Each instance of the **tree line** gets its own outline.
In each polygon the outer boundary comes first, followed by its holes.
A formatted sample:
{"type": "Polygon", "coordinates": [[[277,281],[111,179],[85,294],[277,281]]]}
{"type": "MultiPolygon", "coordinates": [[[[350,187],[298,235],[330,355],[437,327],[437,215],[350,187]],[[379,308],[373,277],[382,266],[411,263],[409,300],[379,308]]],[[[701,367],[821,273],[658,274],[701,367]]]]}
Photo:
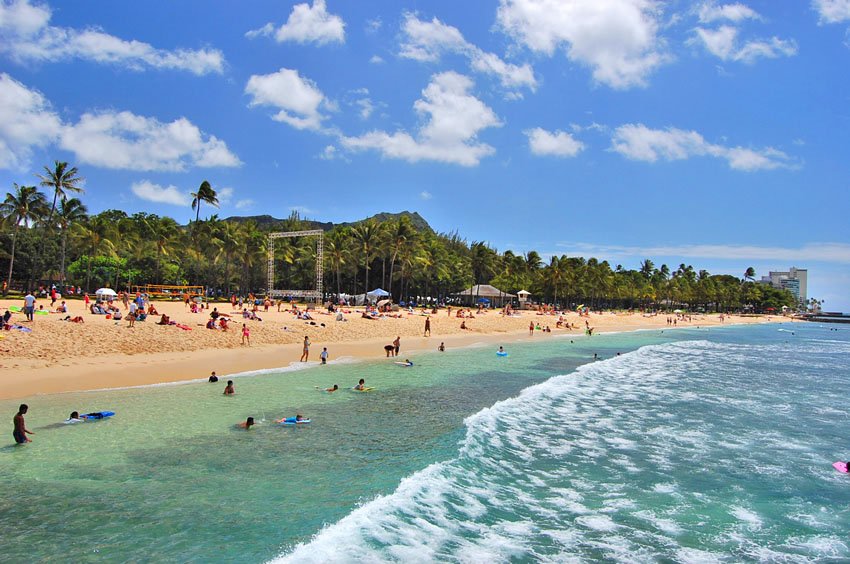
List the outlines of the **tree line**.
{"type": "MultiPolygon", "coordinates": [[[[130,215],[120,210],[108,210],[92,215],[79,197],[84,181],[76,167],[57,161],[37,175],[38,185],[14,185],[0,205],[3,238],[0,259],[8,261],[3,291],[31,289],[47,282],[83,287],[87,292],[104,285],[119,289],[147,283],[204,285],[223,295],[266,292],[268,236],[271,231],[299,231],[314,227],[295,212],[278,223],[260,223],[251,219],[221,219],[216,215],[201,220],[200,205],[218,207],[217,191],[205,180],[191,196],[195,219],[185,226],[168,217],[141,212],[130,215]]],[[[349,225],[332,227],[324,236],[324,287],[328,293],[363,293],[379,286],[390,292],[395,300],[441,299],[476,284],[491,284],[506,292],[531,291],[533,299],[568,309],[582,304],[595,309],[671,308],[712,311],[752,310],[758,312],[797,306],[792,293],[754,282],[755,270],[747,268],[742,278],[700,270],[683,263],[674,268],[645,259],[636,271],[595,258],[551,256],[547,262],[534,250],[520,255],[508,250],[500,252],[481,240],[468,242],[457,233],[438,233],[414,224],[405,213],[382,221],[372,218],[349,225]]],[[[316,241],[311,237],[275,240],[275,288],[308,289],[315,288],[316,241]]]]}

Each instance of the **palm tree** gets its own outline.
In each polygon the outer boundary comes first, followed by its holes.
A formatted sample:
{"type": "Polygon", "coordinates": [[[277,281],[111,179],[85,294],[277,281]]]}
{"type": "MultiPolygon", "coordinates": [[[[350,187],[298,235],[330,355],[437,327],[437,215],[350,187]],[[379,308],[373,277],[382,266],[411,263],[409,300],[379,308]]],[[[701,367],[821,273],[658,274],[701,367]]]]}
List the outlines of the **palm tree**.
{"type": "Polygon", "coordinates": [[[389,290],[392,297],[393,294],[392,288],[395,263],[403,245],[410,239],[415,236],[416,232],[408,216],[400,216],[398,220],[392,223],[389,229],[389,241],[392,252],[390,264],[389,285],[389,290]]]}
{"type": "Polygon", "coordinates": [[[66,253],[68,232],[72,225],[81,221],[87,217],[87,207],[77,198],[66,199],[62,198],[57,217],[57,224],[62,233],[61,248],[60,279],[62,286],[64,286],[65,278],[66,253]]]}
{"type": "Polygon", "coordinates": [[[191,205],[192,209],[196,211],[196,224],[199,220],[200,205],[202,201],[219,208],[219,203],[216,192],[208,181],[204,180],[200,185],[197,192],[192,192],[191,195],[193,198],[191,205]]]}
{"type": "Polygon", "coordinates": [[[46,210],[46,200],[43,194],[34,186],[20,186],[14,183],[14,192],[7,194],[5,199],[0,205],[0,216],[14,224],[10,261],[4,296],[10,287],[13,270],[18,232],[21,224],[27,226],[41,218],[46,210]]]}
{"type": "Polygon", "coordinates": [[[53,198],[52,203],[46,224],[50,225],[56,208],[57,200],[60,199],[64,200],[70,192],[77,193],[83,193],[84,191],[80,185],[86,180],[82,177],[78,176],[79,170],[75,167],[69,167],[68,162],[61,162],[56,160],[52,170],[48,167],[44,165],[45,175],[36,175],[41,181],[41,186],[51,188],[53,192],[53,198]]]}
{"type": "Polygon", "coordinates": [[[369,272],[371,259],[374,252],[374,246],[379,237],[381,229],[380,225],[373,219],[364,221],[352,228],[352,236],[360,243],[360,251],[362,252],[365,268],[364,294],[369,291],[369,272]]]}
{"type": "Polygon", "coordinates": [[[341,277],[340,270],[345,265],[349,255],[349,251],[351,236],[348,228],[344,227],[339,229],[335,229],[329,232],[324,242],[324,254],[329,262],[329,266],[336,273],[336,280],[337,298],[341,292],[341,277]]]}
{"type": "Polygon", "coordinates": [[[744,274],[744,279],[747,280],[754,281],[754,280],[756,273],[753,267],[749,266],[746,270],[744,274]]]}
{"type": "Polygon", "coordinates": [[[101,214],[89,218],[85,221],[74,225],[74,235],[84,249],[87,256],[86,265],[86,281],[85,285],[86,291],[90,291],[91,269],[92,260],[98,253],[107,256],[115,256],[115,245],[112,238],[117,239],[117,228],[115,224],[101,214]]]}

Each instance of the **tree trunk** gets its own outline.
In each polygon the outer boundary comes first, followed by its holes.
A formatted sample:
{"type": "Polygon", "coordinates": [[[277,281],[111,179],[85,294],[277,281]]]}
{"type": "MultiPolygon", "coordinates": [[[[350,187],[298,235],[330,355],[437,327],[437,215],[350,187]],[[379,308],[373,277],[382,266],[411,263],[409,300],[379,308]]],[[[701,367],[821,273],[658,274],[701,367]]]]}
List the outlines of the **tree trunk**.
{"type": "Polygon", "coordinates": [[[16,249],[16,240],[20,223],[16,223],[15,230],[13,236],[12,246],[11,253],[6,289],[4,291],[4,297],[11,288],[11,282],[13,271],[13,267],[16,249]]]}

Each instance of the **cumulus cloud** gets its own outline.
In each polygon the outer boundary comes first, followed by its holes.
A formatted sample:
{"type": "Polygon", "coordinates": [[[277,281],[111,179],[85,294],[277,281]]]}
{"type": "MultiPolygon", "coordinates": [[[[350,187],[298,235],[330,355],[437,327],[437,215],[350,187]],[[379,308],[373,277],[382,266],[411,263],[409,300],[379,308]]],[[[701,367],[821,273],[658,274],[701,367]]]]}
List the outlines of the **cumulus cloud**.
{"type": "Polygon", "coordinates": [[[724,25],[716,29],[696,28],[696,41],[690,41],[701,44],[710,53],[725,61],[732,61],[753,64],[760,58],[777,58],[781,56],[794,56],[797,52],[797,44],[792,40],[783,40],[775,37],[765,40],[757,40],[749,41],[739,44],[738,39],[739,29],[732,26],[724,25]]]}
{"type": "Polygon", "coordinates": [[[230,203],[234,194],[234,189],[231,187],[225,187],[217,189],[217,198],[221,206],[222,205],[226,205],[230,203]]]}
{"type": "Polygon", "coordinates": [[[663,40],[658,36],[659,22],[661,14],[660,3],[653,0],[500,0],[497,17],[500,28],[519,44],[533,51],[551,56],[562,48],[568,59],[591,68],[595,81],[620,89],[646,85],[648,76],[671,58],[665,52],[663,40]]]}
{"type": "Polygon", "coordinates": [[[229,167],[238,166],[242,163],[227,147],[225,143],[214,136],[203,134],[198,127],[185,118],[180,118],[166,124],[154,118],[139,116],[127,111],[120,112],[104,111],[105,112],[83,114],[77,123],[63,127],[60,138],[60,148],[73,152],[80,162],[106,168],[145,171],[184,171],[190,166],[205,167],[229,167]]]}
{"type": "Polygon", "coordinates": [[[739,22],[748,19],[762,19],[758,13],[747,6],[741,3],[718,5],[712,2],[706,2],[700,6],[698,14],[700,21],[704,23],[711,23],[718,20],[727,20],[735,22],[739,22]]]}
{"type": "Polygon", "coordinates": [[[384,63],[384,59],[381,57],[377,55],[373,55],[368,61],[372,64],[380,64],[384,63]]]}
{"type": "Polygon", "coordinates": [[[274,23],[268,23],[258,29],[252,30],[244,34],[249,38],[255,38],[261,36],[273,36],[277,42],[293,41],[299,43],[316,43],[320,45],[334,42],[345,43],[345,24],[341,17],[328,13],[325,0],[314,0],[312,6],[306,3],[294,5],[286,23],[276,29],[274,23]]]}
{"type": "Polygon", "coordinates": [[[130,190],[140,199],[152,202],[169,204],[179,206],[188,206],[191,202],[191,198],[188,192],[180,191],[177,187],[170,185],[164,187],[144,179],[143,181],[133,183],[130,190]]]}
{"type": "Polygon", "coordinates": [[[532,153],[536,155],[546,156],[573,157],[586,147],[583,143],[575,139],[571,134],[561,131],[550,132],[539,127],[524,131],[529,140],[529,146],[532,153]]]}
{"type": "Polygon", "coordinates": [[[134,70],[143,70],[149,68],[182,70],[198,75],[223,72],[224,56],[219,50],[213,49],[192,50],[188,49],[164,50],[136,40],[125,40],[109,34],[99,29],[91,28],[81,30],[48,25],[52,15],[47,5],[33,5],[27,0],[14,0],[10,3],[0,2],[0,51],[7,53],[15,60],[21,63],[33,62],[51,62],[77,58],[101,63],[118,64],[134,70]]]}
{"type": "Polygon", "coordinates": [[[271,119],[285,123],[297,129],[319,130],[325,117],[318,109],[322,106],[329,107],[329,102],[313,81],[301,77],[297,70],[281,68],[278,72],[266,75],[252,75],[246,84],[245,92],[253,98],[248,106],[269,106],[280,110],[271,119]]]}
{"type": "Polygon", "coordinates": [[[450,53],[459,54],[467,57],[473,70],[480,73],[495,76],[506,89],[527,88],[532,91],[536,90],[537,82],[532,69],[529,64],[517,65],[506,62],[495,54],[486,52],[465,40],[458,28],[445,24],[435,17],[430,21],[422,21],[413,14],[407,13],[402,26],[403,38],[399,53],[402,57],[424,62],[436,62],[445,54],[450,53]]]}
{"type": "Polygon", "coordinates": [[[467,77],[454,72],[436,74],[422,93],[422,98],[414,102],[414,109],[426,121],[415,136],[403,131],[391,133],[375,130],[358,137],[341,137],[340,142],[345,148],[355,151],[372,149],[378,151],[386,157],[411,161],[430,160],[476,167],[481,158],[494,154],[494,148],[477,140],[478,133],[486,128],[502,126],[494,111],[470,93],[474,83],[467,77]]]}
{"type": "Polygon", "coordinates": [[[612,140],[612,149],[629,159],[648,162],[682,160],[699,156],[708,156],[726,160],[730,168],[748,172],[781,168],[792,168],[796,165],[791,158],[783,152],[770,147],[759,150],[750,149],[738,146],[730,147],[708,142],[699,133],[675,128],[659,129],[651,129],[642,124],[627,124],[617,128],[614,132],[612,140]]]}
{"type": "Polygon", "coordinates": [[[33,148],[46,146],[56,139],[61,129],[61,120],[53,110],[48,100],[39,92],[31,90],[3,72],[0,76],[0,168],[18,170],[24,170],[29,166],[33,148]]]}
{"type": "Polygon", "coordinates": [[[235,207],[236,209],[241,210],[249,209],[253,207],[256,202],[252,199],[241,199],[236,202],[235,207]]]}
{"type": "Polygon", "coordinates": [[[840,23],[850,21],[850,0],[813,0],[812,5],[817,12],[821,23],[840,23]]]}
{"type": "Polygon", "coordinates": [[[431,193],[427,191],[421,191],[419,195],[421,200],[429,200],[433,197],[431,193]]]}

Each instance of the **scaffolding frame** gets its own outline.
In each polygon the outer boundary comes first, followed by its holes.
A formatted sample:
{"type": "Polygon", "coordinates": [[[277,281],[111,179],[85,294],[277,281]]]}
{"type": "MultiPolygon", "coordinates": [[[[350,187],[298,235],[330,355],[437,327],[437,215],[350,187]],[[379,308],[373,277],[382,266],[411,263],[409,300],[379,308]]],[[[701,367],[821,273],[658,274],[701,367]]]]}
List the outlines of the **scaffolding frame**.
{"type": "Polygon", "coordinates": [[[286,232],[276,232],[270,233],[267,247],[268,253],[267,276],[268,276],[267,293],[270,297],[283,297],[288,296],[297,297],[312,298],[319,302],[323,296],[323,240],[324,230],[310,230],[286,232]],[[316,255],[316,281],[314,290],[307,290],[279,289],[273,288],[275,280],[275,269],[274,256],[276,239],[287,238],[305,237],[308,236],[317,236],[316,255]]]}

